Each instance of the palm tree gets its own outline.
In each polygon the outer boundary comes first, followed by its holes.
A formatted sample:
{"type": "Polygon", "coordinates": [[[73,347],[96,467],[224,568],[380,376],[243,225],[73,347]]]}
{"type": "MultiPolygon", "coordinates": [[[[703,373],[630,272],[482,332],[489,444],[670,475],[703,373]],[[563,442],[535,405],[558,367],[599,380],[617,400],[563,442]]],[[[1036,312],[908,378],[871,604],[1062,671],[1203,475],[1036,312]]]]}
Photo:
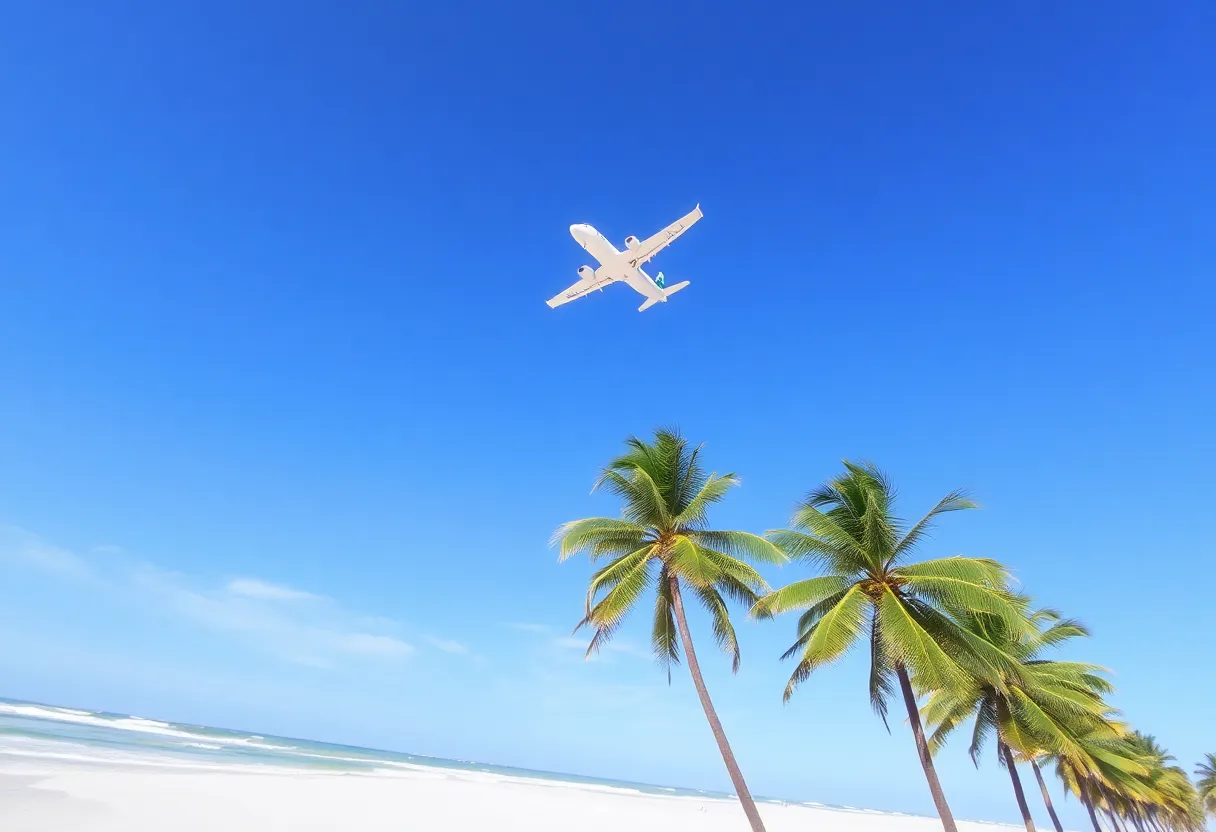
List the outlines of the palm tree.
{"type": "Polygon", "coordinates": [[[1173,758],[1150,736],[1124,730],[1118,736],[1082,737],[1081,743],[1089,755],[1089,766],[1083,766],[1075,760],[1057,759],[1057,773],[1068,789],[1079,796],[1089,812],[1096,832],[1100,832],[1096,814],[1099,809],[1106,814],[1115,832],[1123,832],[1124,827],[1119,818],[1130,820],[1138,829],[1193,831],[1203,829],[1203,812],[1197,791],[1180,767],[1166,764],[1173,758]]]}
{"type": "Polygon", "coordinates": [[[1201,829],[1203,825],[1203,811],[1197,790],[1182,767],[1168,764],[1176,759],[1152,736],[1134,730],[1128,737],[1128,743],[1150,770],[1143,780],[1143,789],[1139,794],[1121,795],[1116,802],[1124,816],[1140,827],[1145,819],[1163,815],[1168,825],[1180,829],[1201,829]]]}
{"type": "Polygon", "coordinates": [[[965,608],[984,611],[1006,621],[1012,629],[1025,628],[1024,604],[1007,591],[1008,576],[1001,564],[985,559],[950,557],[909,564],[909,557],[941,513],[976,507],[960,492],[951,493],[909,528],[894,515],[894,488],[874,465],[845,462],[846,472],[811,492],[794,512],[791,530],[769,532],[768,537],[789,555],[821,567],[827,574],[791,584],[764,597],[753,609],[753,615],[763,618],[796,609],[805,610],[798,622],[798,638],[783,658],[800,655],[785,691],[785,700],[817,668],[833,662],[868,634],[871,659],[869,690],[872,706],[886,723],[887,701],[897,682],[901,691],[923,770],[946,832],[956,832],[956,826],[939,782],[920,717],[911,675],[926,689],[965,688],[978,672],[998,674],[997,667],[1013,663],[999,651],[961,626],[954,614],[965,608]]]}
{"type": "Polygon", "coordinates": [[[1068,793],[1076,794],[1087,810],[1094,832],[1103,832],[1098,820],[1097,811],[1103,806],[1104,798],[1112,789],[1128,791],[1134,788],[1138,777],[1147,776],[1149,770],[1137,757],[1127,744],[1121,728],[1117,726],[1113,735],[1105,729],[1079,734],[1074,738],[1082,753],[1070,755],[1054,755],[1057,775],[1068,793]]]}
{"type": "Polygon", "coordinates": [[[1216,817],[1216,754],[1206,754],[1206,761],[1198,765],[1195,774],[1198,779],[1196,786],[1205,811],[1216,817]]]}
{"type": "MultiPolygon", "coordinates": [[[[933,690],[923,714],[934,730],[928,743],[935,754],[954,730],[967,720],[975,719],[969,752],[976,766],[987,736],[996,733],[998,762],[1009,772],[1016,800],[1028,832],[1036,832],[1016,765],[1019,759],[1031,761],[1047,750],[1071,755],[1077,748],[1071,734],[1079,724],[1094,730],[1106,722],[1107,707],[1101,698],[1114,688],[1097,674],[1102,668],[1082,663],[1045,660],[1038,657],[1048,648],[1090,633],[1079,622],[1063,619],[1055,610],[1041,609],[1028,616],[1031,628],[1010,629],[1001,618],[984,613],[963,612],[955,618],[976,636],[986,640],[1017,663],[1014,668],[998,667],[996,677],[978,676],[968,688],[933,690]]],[[[1057,831],[1064,832],[1040,773],[1034,766],[1048,812],[1057,831]]]]}
{"type": "Polygon", "coordinates": [[[701,447],[692,448],[674,431],[658,429],[652,442],[629,438],[626,452],[611,462],[596,483],[623,499],[622,518],[589,518],[564,524],[553,534],[562,560],[585,551],[593,562],[606,557],[610,561],[592,575],[587,593],[584,618],[575,630],[590,626],[594,631],[588,649],[588,657],[606,643],[649,588],[655,591],[652,638],[655,655],[667,669],[679,661],[681,643],[699,699],[738,797],[754,832],[763,832],[763,824],[706,689],[685,615],[684,598],[686,590],[708,610],[717,644],[732,657],[732,671],[739,669],[740,651],[725,599],[752,605],[769,586],[747,561],[783,563],[785,555],[763,537],[742,532],[709,530],[706,511],[740,483],[733,474],[707,474],[699,462],[701,447]]]}

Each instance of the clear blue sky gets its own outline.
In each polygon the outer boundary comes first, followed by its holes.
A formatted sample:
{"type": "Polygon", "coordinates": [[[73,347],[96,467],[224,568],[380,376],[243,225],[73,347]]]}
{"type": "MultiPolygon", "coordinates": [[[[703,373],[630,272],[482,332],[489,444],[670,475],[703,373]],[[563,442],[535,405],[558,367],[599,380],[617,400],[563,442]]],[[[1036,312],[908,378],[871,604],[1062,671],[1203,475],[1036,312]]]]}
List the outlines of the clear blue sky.
{"type": "MultiPolygon", "coordinates": [[[[1195,591],[1211,570],[1216,276],[1216,13],[1210,3],[834,4],[360,4],[216,2],[5,4],[0,42],[0,384],[0,695],[522,766],[724,789],[728,783],[685,676],[668,685],[646,656],[642,620],[598,663],[563,642],[578,617],[589,566],[557,563],[546,541],[560,521],[616,509],[588,487],[627,434],[674,422],[745,482],[716,521],[757,531],[783,524],[794,500],[849,458],[873,458],[898,481],[909,516],[955,486],[971,487],[985,510],[950,519],[924,553],[989,555],[1011,563],[1028,591],[1091,624],[1097,636],[1077,654],[1112,667],[1128,719],[1155,734],[1188,766],[1216,745],[1211,709],[1216,608],[1195,591]],[[614,241],[650,234],[700,201],[706,218],[654,264],[691,287],[669,305],[638,315],[638,297],[621,286],[555,311],[544,306],[585,261],[566,227],[590,221],[614,241]]],[[[825,671],[781,707],[792,622],[741,625],[745,665],[733,680],[704,638],[709,681],[754,792],[929,813],[932,807],[904,724],[889,737],[867,707],[862,657],[825,671]]],[[[960,816],[1014,820],[1008,781],[990,758],[976,774],[961,747],[940,758],[946,786],[960,816]]]]}

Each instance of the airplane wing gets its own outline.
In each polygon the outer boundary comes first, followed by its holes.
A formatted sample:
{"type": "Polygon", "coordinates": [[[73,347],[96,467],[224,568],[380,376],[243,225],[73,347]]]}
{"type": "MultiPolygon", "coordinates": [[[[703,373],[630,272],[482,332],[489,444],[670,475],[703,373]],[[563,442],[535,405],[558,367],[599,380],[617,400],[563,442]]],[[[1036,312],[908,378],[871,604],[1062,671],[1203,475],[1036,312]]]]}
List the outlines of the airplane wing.
{"type": "Polygon", "coordinates": [[[635,268],[641,266],[683,233],[695,223],[703,217],[699,204],[694,210],[656,234],[641,242],[637,248],[624,253],[629,257],[630,264],[635,268]]]}
{"type": "Polygon", "coordinates": [[[567,289],[546,302],[549,307],[553,308],[577,299],[596,289],[599,289],[613,282],[610,277],[598,278],[594,274],[590,277],[581,279],[567,289]]]}

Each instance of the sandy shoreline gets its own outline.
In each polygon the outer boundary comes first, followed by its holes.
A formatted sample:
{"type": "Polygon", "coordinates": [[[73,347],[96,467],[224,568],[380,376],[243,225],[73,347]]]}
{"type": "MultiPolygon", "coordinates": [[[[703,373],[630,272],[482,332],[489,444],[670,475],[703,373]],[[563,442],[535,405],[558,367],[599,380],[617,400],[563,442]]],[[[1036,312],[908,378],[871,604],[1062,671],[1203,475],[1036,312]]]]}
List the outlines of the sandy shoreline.
{"type": "MultiPolygon", "coordinates": [[[[31,766],[7,765],[0,771],[0,814],[5,832],[158,832],[163,830],[245,832],[268,830],[345,830],[352,832],[419,830],[570,832],[574,830],[646,832],[689,828],[709,832],[747,832],[747,823],[737,802],[711,799],[657,796],[536,781],[424,773],[386,776],[297,772],[241,773],[90,765],[51,764],[42,761],[31,766]]],[[[790,805],[765,804],[760,809],[770,832],[935,832],[941,828],[936,819],[790,805]]],[[[961,822],[963,832],[992,832],[1016,827],[961,822]]]]}

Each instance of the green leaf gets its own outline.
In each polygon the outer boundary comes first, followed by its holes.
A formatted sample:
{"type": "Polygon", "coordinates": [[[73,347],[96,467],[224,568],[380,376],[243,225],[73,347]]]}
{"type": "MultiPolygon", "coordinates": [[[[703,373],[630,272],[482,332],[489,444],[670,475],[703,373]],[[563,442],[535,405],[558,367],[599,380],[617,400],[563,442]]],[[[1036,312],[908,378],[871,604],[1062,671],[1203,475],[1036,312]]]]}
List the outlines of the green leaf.
{"type": "Polygon", "coordinates": [[[896,570],[895,578],[903,583],[902,588],[904,592],[948,611],[968,614],[985,613],[999,618],[1003,626],[1018,638],[1023,639],[1038,635],[1026,616],[1024,602],[1007,592],[963,578],[942,576],[910,575],[903,570],[896,570]]]}
{"type": "Polygon", "coordinates": [[[885,587],[878,603],[878,617],[884,638],[884,645],[893,664],[906,666],[923,684],[932,689],[963,687],[967,681],[967,675],[925,628],[903,599],[896,595],[889,587],[885,587]]]}
{"type": "Polygon", "coordinates": [[[694,587],[710,587],[720,578],[722,571],[707,554],[688,537],[683,535],[677,535],[668,548],[666,559],[668,566],[674,573],[694,587]]]}
{"type": "Polygon", "coordinates": [[[658,578],[652,633],[652,643],[655,655],[660,664],[668,671],[668,680],[670,684],[670,665],[680,663],[679,639],[674,616],[674,607],[667,569],[663,567],[658,578]]]}
{"type": "Polygon", "coordinates": [[[867,566],[870,572],[876,573],[882,570],[884,565],[890,558],[895,546],[895,531],[892,520],[886,513],[885,496],[871,490],[866,493],[866,510],[862,518],[862,545],[866,553],[867,566]]]}
{"type": "Polygon", "coordinates": [[[780,550],[788,560],[799,560],[814,566],[823,566],[827,571],[840,574],[852,573],[864,570],[864,562],[853,547],[840,547],[833,543],[803,532],[792,530],[769,530],[764,537],[780,550]]]}
{"type": "Polygon", "coordinates": [[[1003,565],[992,559],[955,556],[932,559],[898,567],[892,574],[908,578],[948,578],[987,586],[996,589],[1007,589],[1010,581],[1009,573],[1003,565]]]}
{"type": "MultiPolygon", "coordinates": [[[[921,627],[956,665],[965,676],[975,680],[981,680],[991,686],[1003,691],[1009,680],[1019,678],[1023,670],[1017,658],[1004,650],[1003,645],[987,639],[963,626],[954,618],[942,611],[915,598],[904,598],[904,605],[921,627]]],[[[934,683],[923,679],[932,688],[934,683]]]]}
{"type": "Polygon", "coordinates": [[[673,525],[678,528],[685,529],[702,526],[706,521],[707,510],[710,506],[721,501],[729,492],[733,488],[739,484],[738,479],[732,475],[719,476],[714,475],[710,477],[674,518],[673,525]]]}
{"type": "Polygon", "coordinates": [[[589,583],[585,601],[586,615],[591,617],[592,603],[600,591],[614,587],[630,576],[635,574],[639,566],[643,564],[652,557],[653,546],[648,545],[642,548],[621,557],[594,573],[589,583]]]}
{"type": "Polygon", "coordinates": [[[642,543],[646,534],[646,530],[629,521],[611,518],[594,517],[574,521],[564,524],[555,531],[551,539],[551,545],[559,545],[559,561],[563,561],[580,552],[598,548],[602,554],[623,553],[636,550],[642,543]],[[604,548],[606,543],[613,551],[604,548]]]}
{"type": "Polygon", "coordinates": [[[605,487],[624,501],[623,514],[625,519],[645,527],[666,529],[672,525],[669,510],[657,485],[648,472],[638,467],[621,470],[609,469],[603,472],[595,488],[605,487]]]}
{"type": "Polygon", "coordinates": [[[597,632],[591,647],[597,649],[600,644],[608,639],[626,616],[640,595],[650,583],[653,559],[647,557],[638,560],[626,574],[621,577],[599,602],[595,604],[585,618],[585,622],[597,628],[597,632]]]}
{"type": "Polygon", "coordinates": [[[882,639],[881,627],[877,615],[877,608],[871,605],[870,637],[871,651],[871,659],[869,679],[869,695],[872,709],[879,715],[889,734],[890,730],[887,718],[888,710],[888,700],[894,691],[893,670],[890,665],[882,639]]]}
{"type": "MultiPolygon", "coordinates": [[[[832,571],[852,571],[869,563],[870,556],[859,537],[842,527],[838,520],[809,505],[804,505],[796,511],[792,520],[792,524],[796,530],[806,532],[823,543],[817,555],[827,558],[832,571]],[[845,569],[838,568],[843,565],[847,565],[845,569]]],[[[770,540],[777,542],[770,533],[770,540]]]]}
{"type": "Polygon", "coordinates": [[[718,531],[698,530],[689,532],[688,536],[700,545],[726,554],[732,557],[755,562],[779,565],[786,563],[788,559],[782,550],[765,538],[754,534],[738,531],[718,531]]]}
{"type": "Polygon", "coordinates": [[[969,499],[964,491],[959,490],[950,493],[943,498],[903,536],[895,546],[889,565],[893,563],[916,547],[932,528],[936,518],[942,514],[948,512],[978,508],[977,504],[969,499]]]}
{"type": "Polygon", "coordinates": [[[836,575],[829,575],[796,582],[770,593],[757,602],[751,611],[753,617],[766,619],[785,612],[811,607],[823,600],[846,590],[852,582],[848,578],[836,575]]]}
{"type": "Polygon", "coordinates": [[[788,700],[796,687],[816,669],[837,659],[858,639],[862,632],[865,610],[869,602],[865,595],[858,586],[853,586],[844,593],[840,601],[823,615],[806,635],[800,660],[786,687],[783,699],[788,700]]]}
{"type": "Polygon", "coordinates": [[[693,590],[704,607],[710,613],[715,641],[721,649],[731,657],[732,663],[732,672],[737,673],[740,665],[740,652],[736,634],[725,603],[717,591],[711,588],[694,588],[693,590]]]}

